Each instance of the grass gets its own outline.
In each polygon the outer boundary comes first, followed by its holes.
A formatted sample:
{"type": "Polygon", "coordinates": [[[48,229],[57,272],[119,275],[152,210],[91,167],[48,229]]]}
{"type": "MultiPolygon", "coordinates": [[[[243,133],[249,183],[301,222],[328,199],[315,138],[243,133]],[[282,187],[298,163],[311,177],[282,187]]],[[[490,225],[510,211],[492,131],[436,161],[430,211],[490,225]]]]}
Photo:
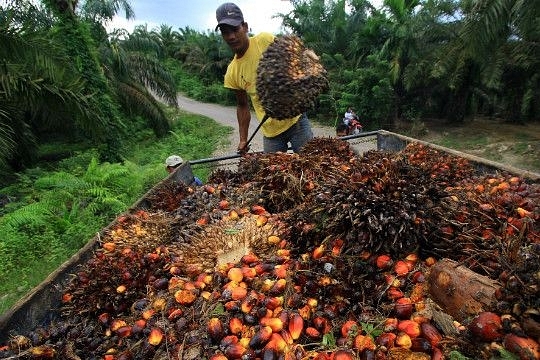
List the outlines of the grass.
{"type": "MultiPolygon", "coordinates": [[[[112,221],[117,215],[125,210],[153,186],[167,175],[164,162],[165,158],[172,154],[178,154],[186,160],[209,157],[218,146],[228,139],[227,135],[232,129],[220,125],[208,118],[175,110],[169,110],[174,125],[168,136],[158,139],[149,131],[134,125],[132,137],[123,152],[125,161],[117,164],[100,163],[96,160],[97,152],[91,148],[81,149],[57,142],[53,145],[47,144],[40,149],[44,157],[55,161],[41,164],[15,176],[16,181],[1,189],[2,198],[7,199],[7,205],[0,207],[0,313],[3,313],[91,239],[95,233],[112,221]],[[57,160],[58,154],[72,154],[67,158],[57,160]]],[[[205,180],[212,169],[202,168],[194,170],[196,176],[205,180]]]]}

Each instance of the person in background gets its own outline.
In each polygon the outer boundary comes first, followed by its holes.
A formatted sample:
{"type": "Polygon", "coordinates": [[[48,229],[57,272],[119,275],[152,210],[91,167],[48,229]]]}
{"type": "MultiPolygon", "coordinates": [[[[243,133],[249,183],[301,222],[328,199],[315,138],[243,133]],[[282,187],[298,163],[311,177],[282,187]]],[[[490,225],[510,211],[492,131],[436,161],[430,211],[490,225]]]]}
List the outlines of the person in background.
{"type": "Polygon", "coordinates": [[[348,107],[344,115],[343,123],[344,122],[348,127],[350,123],[356,116],[356,114],[353,108],[352,107],[348,107]]]}
{"type": "MultiPolygon", "coordinates": [[[[183,164],[183,160],[180,156],[176,155],[172,155],[167,158],[165,162],[166,168],[166,170],[169,174],[175,171],[179,166],[183,164]]],[[[194,176],[194,183],[198,186],[202,185],[203,184],[201,180],[197,177],[194,176]]]]}
{"type": "MultiPolygon", "coordinates": [[[[224,79],[224,87],[234,90],[237,103],[237,119],[239,126],[239,136],[238,153],[244,153],[249,150],[248,143],[248,132],[251,116],[249,100],[250,100],[258,120],[262,121],[265,115],[265,111],[256,92],[257,67],[264,52],[275,39],[274,35],[266,32],[262,32],[250,38],[248,24],[244,20],[243,13],[235,3],[225,3],[217,8],[216,13],[217,24],[216,31],[219,29],[224,40],[235,54],[228,66],[224,79]]],[[[263,152],[287,152],[289,142],[293,151],[298,152],[303,145],[313,137],[311,126],[306,114],[299,114],[292,118],[280,120],[268,118],[261,127],[263,135],[263,152]]]]}

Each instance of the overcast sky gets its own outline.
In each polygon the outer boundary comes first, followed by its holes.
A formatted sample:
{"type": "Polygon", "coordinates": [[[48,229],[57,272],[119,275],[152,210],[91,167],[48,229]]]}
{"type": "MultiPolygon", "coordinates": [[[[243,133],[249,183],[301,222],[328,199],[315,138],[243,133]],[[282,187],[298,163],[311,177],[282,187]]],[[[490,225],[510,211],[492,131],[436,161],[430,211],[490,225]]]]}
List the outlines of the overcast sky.
{"type": "MultiPolygon", "coordinates": [[[[188,26],[193,29],[202,32],[209,30],[213,31],[217,23],[215,16],[215,9],[227,1],[219,0],[200,0],[196,1],[184,0],[131,0],[130,2],[135,13],[135,20],[128,21],[123,17],[117,16],[107,28],[123,28],[131,32],[135,26],[147,24],[149,30],[157,28],[162,24],[171,25],[174,31],[188,26]]],[[[281,20],[271,16],[280,13],[287,13],[293,9],[289,1],[283,0],[235,0],[234,2],[240,7],[249,26],[254,33],[265,31],[276,33],[280,31],[281,20]]]]}
{"type": "MultiPolygon", "coordinates": [[[[123,28],[131,32],[135,26],[147,24],[148,30],[158,28],[162,24],[172,26],[173,30],[188,27],[200,32],[204,32],[208,30],[214,30],[217,23],[214,10],[227,0],[131,0],[130,3],[135,13],[135,20],[128,21],[123,17],[117,16],[108,27],[108,31],[117,28],[123,28]]],[[[293,8],[288,0],[233,0],[242,10],[244,18],[253,33],[264,31],[275,33],[280,32],[281,19],[273,18],[274,14],[290,12],[293,8]]],[[[371,3],[377,7],[383,0],[372,0],[371,3]]]]}

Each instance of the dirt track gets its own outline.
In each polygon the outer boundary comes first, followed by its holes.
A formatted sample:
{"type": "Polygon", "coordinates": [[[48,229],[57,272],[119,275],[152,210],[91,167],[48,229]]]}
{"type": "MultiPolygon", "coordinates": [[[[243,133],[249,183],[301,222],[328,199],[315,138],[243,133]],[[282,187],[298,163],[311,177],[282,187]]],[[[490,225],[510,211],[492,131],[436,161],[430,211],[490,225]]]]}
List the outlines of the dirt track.
{"type": "MultiPolygon", "coordinates": [[[[230,136],[228,145],[222,147],[216,150],[213,156],[219,156],[231,154],[235,154],[239,140],[238,130],[238,126],[236,118],[236,107],[231,107],[208,103],[204,103],[193,100],[178,94],[178,104],[181,109],[189,112],[206,116],[225,126],[229,126],[233,128],[232,132],[230,136]]],[[[335,137],[335,131],[333,127],[325,126],[321,126],[312,122],[312,128],[315,137],[335,137]]],[[[250,149],[255,152],[262,151],[263,147],[262,142],[262,135],[259,129],[250,144],[250,149]]],[[[361,152],[376,148],[375,140],[370,138],[368,142],[364,141],[354,145],[356,150],[361,152]]],[[[258,124],[254,113],[252,113],[252,120],[250,124],[249,135],[254,133],[258,124]]]]}

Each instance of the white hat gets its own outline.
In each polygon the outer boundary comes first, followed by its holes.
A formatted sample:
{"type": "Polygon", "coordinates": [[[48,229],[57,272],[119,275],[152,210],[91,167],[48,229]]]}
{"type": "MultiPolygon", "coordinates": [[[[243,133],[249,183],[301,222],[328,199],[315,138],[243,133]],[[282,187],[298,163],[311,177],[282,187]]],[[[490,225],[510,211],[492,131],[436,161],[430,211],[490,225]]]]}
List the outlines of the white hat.
{"type": "Polygon", "coordinates": [[[168,157],[165,162],[166,166],[174,167],[183,163],[183,159],[180,156],[176,155],[172,155],[168,157]]]}

